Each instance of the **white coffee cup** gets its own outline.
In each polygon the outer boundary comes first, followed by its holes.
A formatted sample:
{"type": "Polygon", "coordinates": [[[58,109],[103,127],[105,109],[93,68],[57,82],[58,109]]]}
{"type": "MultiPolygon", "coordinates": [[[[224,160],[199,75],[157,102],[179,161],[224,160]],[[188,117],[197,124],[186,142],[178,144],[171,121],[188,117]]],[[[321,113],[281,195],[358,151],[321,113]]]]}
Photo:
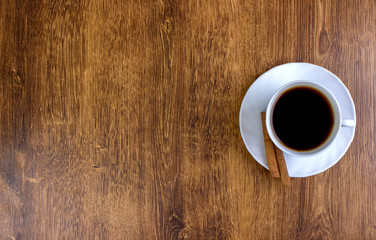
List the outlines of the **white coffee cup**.
{"type": "Polygon", "coordinates": [[[341,112],[339,105],[336,99],[330,91],[321,85],[307,81],[301,80],[288,83],[284,85],[275,92],[269,102],[266,112],[266,125],[268,133],[271,139],[276,146],[284,152],[295,156],[306,157],[315,155],[321,152],[327,148],[333,141],[337,135],[341,127],[351,127],[355,126],[355,121],[348,119],[342,119],[341,112]],[[298,150],[293,149],[288,147],[279,139],[274,130],[273,123],[272,119],[273,115],[274,108],[279,98],[283,93],[292,88],[301,87],[299,86],[314,88],[325,96],[329,102],[333,110],[334,122],[332,129],[329,135],[324,142],[317,147],[306,151],[298,150]]]}

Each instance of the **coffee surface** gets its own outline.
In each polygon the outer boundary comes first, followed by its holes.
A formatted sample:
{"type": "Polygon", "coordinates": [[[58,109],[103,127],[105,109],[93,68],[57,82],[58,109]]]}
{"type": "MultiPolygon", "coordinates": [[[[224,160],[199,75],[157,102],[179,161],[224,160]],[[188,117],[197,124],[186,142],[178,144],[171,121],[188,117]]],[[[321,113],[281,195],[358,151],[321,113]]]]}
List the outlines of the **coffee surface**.
{"type": "Polygon", "coordinates": [[[334,116],[332,108],[327,97],[317,90],[313,88],[304,86],[299,86],[287,90],[281,94],[274,107],[272,118],[273,127],[277,136],[282,143],[289,148],[300,151],[306,151],[314,149],[324,143],[329,136],[333,128],[334,122],[334,116]]]}

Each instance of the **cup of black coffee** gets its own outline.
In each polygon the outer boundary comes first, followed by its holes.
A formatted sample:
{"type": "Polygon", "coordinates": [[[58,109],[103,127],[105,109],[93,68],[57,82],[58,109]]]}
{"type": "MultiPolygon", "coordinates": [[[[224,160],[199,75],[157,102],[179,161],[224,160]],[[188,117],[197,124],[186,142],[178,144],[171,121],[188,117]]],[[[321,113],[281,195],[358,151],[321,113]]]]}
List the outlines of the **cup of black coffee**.
{"type": "Polygon", "coordinates": [[[333,95],[324,86],[307,81],[293,81],[281,87],[272,97],[268,105],[266,112],[266,122],[267,130],[272,140],[276,146],[286,153],[299,156],[311,156],[317,154],[327,148],[333,141],[337,135],[341,127],[350,127],[355,125],[355,121],[342,119],[339,104],[333,95]]]}

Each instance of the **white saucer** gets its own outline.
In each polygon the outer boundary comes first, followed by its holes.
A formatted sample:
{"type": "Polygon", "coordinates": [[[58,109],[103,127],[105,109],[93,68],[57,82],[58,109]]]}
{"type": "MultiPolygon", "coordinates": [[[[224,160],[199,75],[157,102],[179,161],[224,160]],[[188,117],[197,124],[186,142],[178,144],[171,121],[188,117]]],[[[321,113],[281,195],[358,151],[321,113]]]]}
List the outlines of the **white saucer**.
{"type": "MultiPolygon", "coordinates": [[[[283,85],[291,81],[298,80],[307,80],[324,86],[333,94],[339,103],[341,110],[342,118],[356,121],[355,107],[351,95],[345,86],[338,77],[329,71],[319,66],[307,63],[288,63],[273,68],[261,75],[251,86],[248,90],[243,100],[240,111],[239,119],[241,135],[246,147],[257,162],[268,169],[263,139],[260,112],[265,111],[268,103],[275,91],[283,85]]],[[[317,155],[310,157],[296,157],[288,154],[284,154],[289,174],[292,177],[305,177],[321,173],[336,164],[346,152],[354,137],[355,129],[355,127],[341,127],[340,131],[335,139],[329,147],[317,155]]]]}

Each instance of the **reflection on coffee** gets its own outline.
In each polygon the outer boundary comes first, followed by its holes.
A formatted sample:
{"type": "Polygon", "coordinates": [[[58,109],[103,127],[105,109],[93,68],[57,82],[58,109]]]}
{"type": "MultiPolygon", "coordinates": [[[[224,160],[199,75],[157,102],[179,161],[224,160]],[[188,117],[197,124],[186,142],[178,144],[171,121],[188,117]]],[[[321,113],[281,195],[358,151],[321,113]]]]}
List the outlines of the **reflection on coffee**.
{"type": "Polygon", "coordinates": [[[323,144],[329,137],[334,125],[334,113],[329,101],[325,95],[319,91],[311,87],[305,86],[298,86],[287,90],[281,94],[277,100],[272,113],[272,123],[275,133],[279,139],[285,146],[294,150],[303,151],[313,150],[323,144]]]}

